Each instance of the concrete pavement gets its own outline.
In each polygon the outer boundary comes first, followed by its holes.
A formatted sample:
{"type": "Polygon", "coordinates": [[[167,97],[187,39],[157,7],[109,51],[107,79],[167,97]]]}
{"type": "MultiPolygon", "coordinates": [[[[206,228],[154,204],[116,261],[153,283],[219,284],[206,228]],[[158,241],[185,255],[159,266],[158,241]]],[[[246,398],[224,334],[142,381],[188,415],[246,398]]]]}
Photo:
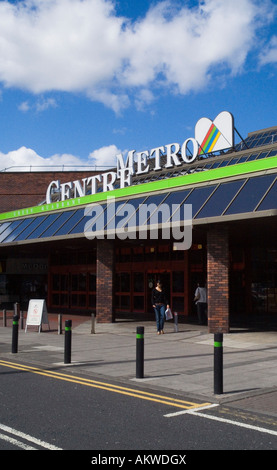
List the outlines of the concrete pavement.
{"type": "Polygon", "coordinates": [[[214,335],[208,333],[207,327],[189,324],[179,324],[177,333],[173,321],[166,322],[164,335],[157,336],[154,322],[117,321],[111,324],[95,324],[95,333],[91,333],[92,323],[89,317],[71,317],[63,315],[63,328],[66,319],[72,318],[71,355],[71,364],[64,364],[64,334],[58,334],[57,315],[48,314],[49,328],[44,324],[39,334],[37,327],[28,327],[26,332],[19,327],[18,342],[18,353],[11,353],[12,335],[11,321],[7,321],[7,327],[0,326],[0,360],[22,363],[38,367],[70,372],[76,375],[91,375],[105,381],[110,380],[127,383],[129,387],[147,387],[152,389],[216,403],[240,401],[254,406],[257,402],[260,410],[277,416],[277,331],[252,332],[246,329],[236,329],[223,336],[223,394],[214,395],[214,335]],[[144,377],[136,379],[136,334],[137,326],[144,326],[144,377]]]}

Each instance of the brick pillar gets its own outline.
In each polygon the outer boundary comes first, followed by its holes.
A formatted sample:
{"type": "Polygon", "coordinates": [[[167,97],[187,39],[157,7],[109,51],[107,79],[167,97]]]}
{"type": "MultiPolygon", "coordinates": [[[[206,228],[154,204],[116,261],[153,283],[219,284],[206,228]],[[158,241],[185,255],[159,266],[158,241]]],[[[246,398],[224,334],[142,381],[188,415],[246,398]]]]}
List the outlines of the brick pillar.
{"type": "Polygon", "coordinates": [[[98,323],[112,323],[114,320],[114,291],[113,287],[114,271],[114,240],[98,240],[97,241],[96,282],[96,318],[98,323]]]}
{"type": "Polygon", "coordinates": [[[228,231],[225,226],[210,226],[207,235],[207,280],[208,302],[208,328],[210,333],[229,333],[229,248],[228,231]]]}

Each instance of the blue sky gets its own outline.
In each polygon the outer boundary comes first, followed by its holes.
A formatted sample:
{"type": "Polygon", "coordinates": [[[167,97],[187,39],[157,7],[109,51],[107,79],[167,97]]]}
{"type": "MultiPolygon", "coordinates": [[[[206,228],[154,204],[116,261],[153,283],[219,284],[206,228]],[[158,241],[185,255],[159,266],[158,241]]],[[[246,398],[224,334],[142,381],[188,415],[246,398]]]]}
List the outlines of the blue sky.
{"type": "Polygon", "coordinates": [[[112,166],[115,162],[115,155],[120,152],[149,150],[156,147],[174,142],[182,143],[187,137],[194,137],[195,123],[202,117],[213,119],[224,109],[234,114],[236,128],[243,137],[252,131],[277,125],[277,2],[272,0],[174,0],[162,1],[140,0],[136,2],[124,0],[32,0],[0,1],[0,169],[12,167],[22,171],[28,167],[44,169],[63,164],[70,169],[85,165],[112,166]]]}

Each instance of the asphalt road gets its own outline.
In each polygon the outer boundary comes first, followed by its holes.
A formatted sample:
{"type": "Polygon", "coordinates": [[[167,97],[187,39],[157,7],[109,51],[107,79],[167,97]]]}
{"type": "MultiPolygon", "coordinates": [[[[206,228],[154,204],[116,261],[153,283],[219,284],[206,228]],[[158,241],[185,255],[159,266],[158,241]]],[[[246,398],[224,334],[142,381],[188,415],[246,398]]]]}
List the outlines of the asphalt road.
{"type": "Polygon", "coordinates": [[[1,386],[0,397],[0,450],[35,450],[89,450],[89,459],[99,459],[99,453],[120,451],[123,456],[130,451],[143,452],[152,451],[164,454],[177,451],[179,456],[191,451],[218,450],[276,450],[277,444],[276,419],[253,411],[242,410],[231,404],[218,405],[199,401],[193,401],[182,396],[164,394],[134,386],[119,384],[114,381],[103,381],[96,377],[72,374],[66,371],[62,372],[28,367],[15,361],[13,366],[7,361],[1,361],[0,368],[1,386]]]}

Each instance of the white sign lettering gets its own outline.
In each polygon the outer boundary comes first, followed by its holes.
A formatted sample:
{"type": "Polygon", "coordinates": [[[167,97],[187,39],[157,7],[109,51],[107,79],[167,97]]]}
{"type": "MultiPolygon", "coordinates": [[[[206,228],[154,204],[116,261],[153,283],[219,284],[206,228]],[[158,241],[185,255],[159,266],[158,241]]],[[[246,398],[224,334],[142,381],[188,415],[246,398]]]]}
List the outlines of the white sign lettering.
{"type": "Polygon", "coordinates": [[[46,203],[49,204],[52,202],[52,197],[55,193],[59,193],[59,200],[63,201],[72,197],[81,197],[90,194],[95,194],[98,189],[97,182],[102,185],[102,192],[113,191],[116,183],[121,188],[132,185],[132,179],[134,175],[148,174],[150,168],[148,161],[150,155],[154,155],[155,161],[154,171],[161,170],[160,156],[162,151],[165,151],[166,159],[165,168],[172,168],[176,166],[180,166],[183,162],[188,163],[192,163],[196,158],[198,154],[198,145],[194,138],[186,140],[182,146],[175,143],[147,151],[135,153],[134,150],[130,152],[129,151],[125,162],[122,154],[116,155],[117,163],[117,171],[111,171],[72,182],[60,183],[59,180],[53,181],[48,185],[46,196],[46,203]],[[187,145],[190,140],[193,144],[193,154],[190,156],[187,155],[187,145]]]}
{"type": "Polygon", "coordinates": [[[177,167],[185,163],[189,164],[195,161],[197,157],[212,151],[217,151],[228,148],[233,146],[233,116],[229,113],[224,111],[218,115],[214,121],[202,117],[197,123],[195,127],[195,138],[189,138],[184,141],[182,145],[178,143],[174,143],[148,150],[137,152],[134,150],[129,151],[124,162],[123,154],[116,155],[117,164],[116,171],[111,171],[78,180],[72,182],[60,183],[60,180],[52,181],[48,186],[46,194],[46,203],[51,205],[54,194],[59,196],[54,198],[57,201],[64,201],[67,199],[96,194],[101,184],[102,192],[112,191],[117,187],[123,188],[132,185],[132,179],[134,175],[146,174],[150,171],[149,158],[153,158],[154,162],[154,171],[158,171],[162,169],[161,156],[165,156],[164,168],[169,168],[177,167]]]}

